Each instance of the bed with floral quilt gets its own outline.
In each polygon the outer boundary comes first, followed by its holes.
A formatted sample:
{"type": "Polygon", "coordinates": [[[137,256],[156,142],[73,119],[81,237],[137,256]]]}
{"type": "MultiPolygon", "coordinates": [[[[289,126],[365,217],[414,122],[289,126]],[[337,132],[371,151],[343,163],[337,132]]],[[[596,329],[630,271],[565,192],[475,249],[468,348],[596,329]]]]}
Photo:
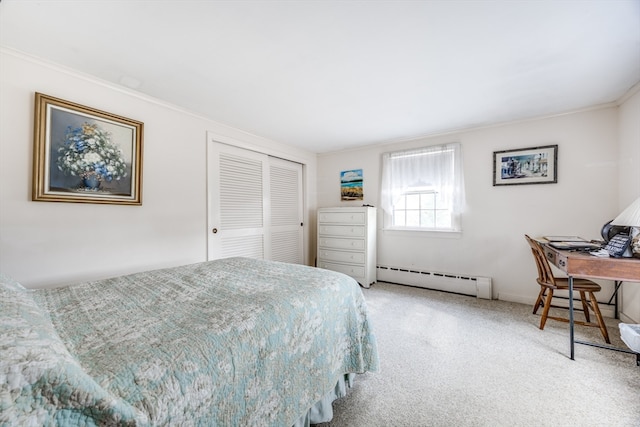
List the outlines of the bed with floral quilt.
{"type": "Polygon", "coordinates": [[[111,425],[136,426],[298,426],[328,421],[331,416],[331,401],[342,395],[354,374],[378,370],[378,351],[360,286],[347,275],[311,267],[245,258],[231,258],[117,277],[51,289],[28,290],[9,277],[0,274],[0,425],[40,426],[111,425]]]}

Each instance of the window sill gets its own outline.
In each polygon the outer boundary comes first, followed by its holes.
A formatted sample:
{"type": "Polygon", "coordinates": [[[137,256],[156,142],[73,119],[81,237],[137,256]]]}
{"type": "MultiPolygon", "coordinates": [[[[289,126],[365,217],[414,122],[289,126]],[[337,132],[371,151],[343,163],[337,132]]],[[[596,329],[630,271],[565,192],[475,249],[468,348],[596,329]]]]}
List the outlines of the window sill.
{"type": "Polygon", "coordinates": [[[462,237],[462,230],[435,230],[431,229],[409,228],[383,228],[382,231],[384,234],[400,236],[405,236],[409,234],[416,237],[427,238],[436,238],[457,239],[462,237]]]}

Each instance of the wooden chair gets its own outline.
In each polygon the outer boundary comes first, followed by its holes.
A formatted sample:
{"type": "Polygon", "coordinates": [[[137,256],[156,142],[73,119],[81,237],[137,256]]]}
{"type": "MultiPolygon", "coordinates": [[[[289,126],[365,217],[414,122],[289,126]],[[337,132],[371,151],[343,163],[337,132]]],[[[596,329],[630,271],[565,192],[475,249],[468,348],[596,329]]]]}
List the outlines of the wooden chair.
{"type": "MultiPolygon", "coordinates": [[[[537,281],[541,288],[538,296],[533,308],[533,314],[537,313],[539,307],[543,307],[539,328],[543,330],[547,319],[551,319],[568,323],[569,319],[560,317],[549,316],[549,310],[552,306],[552,299],[555,290],[569,290],[568,277],[555,277],[546,258],[542,244],[526,235],[524,235],[531,248],[536,264],[538,272],[538,276],[537,281]]],[[[578,321],[574,320],[574,324],[599,328],[603,336],[606,343],[610,343],[608,332],[600,311],[597,300],[594,293],[601,291],[601,286],[591,280],[574,278],[573,283],[573,287],[574,291],[579,292],[584,314],[585,321],[578,321]],[[590,322],[590,308],[596,317],[597,323],[590,322]],[[588,293],[589,299],[585,298],[588,293]]],[[[559,308],[565,308],[567,307],[553,306],[559,308]]]]}

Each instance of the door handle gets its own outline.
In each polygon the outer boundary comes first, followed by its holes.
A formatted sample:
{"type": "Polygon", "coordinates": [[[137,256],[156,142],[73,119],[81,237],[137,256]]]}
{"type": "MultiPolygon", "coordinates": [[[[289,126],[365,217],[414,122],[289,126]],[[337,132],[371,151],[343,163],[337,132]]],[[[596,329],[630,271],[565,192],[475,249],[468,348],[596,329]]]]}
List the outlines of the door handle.
{"type": "Polygon", "coordinates": [[[218,230],[217,228],[213,228],[212,231],[213,234],[215,234],[219,231],[218,230]]]}

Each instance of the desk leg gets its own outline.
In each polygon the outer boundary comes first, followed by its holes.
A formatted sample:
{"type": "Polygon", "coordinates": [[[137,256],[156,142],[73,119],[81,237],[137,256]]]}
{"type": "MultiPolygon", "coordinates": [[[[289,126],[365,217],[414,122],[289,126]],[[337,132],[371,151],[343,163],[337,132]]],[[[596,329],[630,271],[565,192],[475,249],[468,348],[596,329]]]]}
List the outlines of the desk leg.
{"type": "Polygon", "coordinates": [[[614,306],[615,310],[614,313],[615,319],[619,319],[619,307],[618,302],[619,304],[618,294],[620,287],[623,282],[624,281],[615,280],[614,283],[614,291],[608,302],[609,305],[613,300],[614,302],[614,306]]]}
{"type": "MultiPolygon", "coordinates": [[[[570,274],[568,277],[569,295],[569,313],[570,335],[570,356],[571,360],[574,360],[574,348],[576,343],[626,353],[635,354],[637,359],[636,363],[640,367],[640,354],[629,349],[625,349],[589,342],[578,340],[576,341],[574,337],[574,308],[573,291],[574,279],[570,274]]],[[[616,299],[616,315],[617,313],[617,293],[622,281],[616,281],[616,287],[614,295],[616,299]]]]}
{"type": "Polygon", "coordinates": [[[569,291],[569,318],[570,340],[570,356],[571,360],[574,360],[574,313],[573,290],[574,285],[573,280],[573,276],[569,275],[568,279],[569,291]]]}

